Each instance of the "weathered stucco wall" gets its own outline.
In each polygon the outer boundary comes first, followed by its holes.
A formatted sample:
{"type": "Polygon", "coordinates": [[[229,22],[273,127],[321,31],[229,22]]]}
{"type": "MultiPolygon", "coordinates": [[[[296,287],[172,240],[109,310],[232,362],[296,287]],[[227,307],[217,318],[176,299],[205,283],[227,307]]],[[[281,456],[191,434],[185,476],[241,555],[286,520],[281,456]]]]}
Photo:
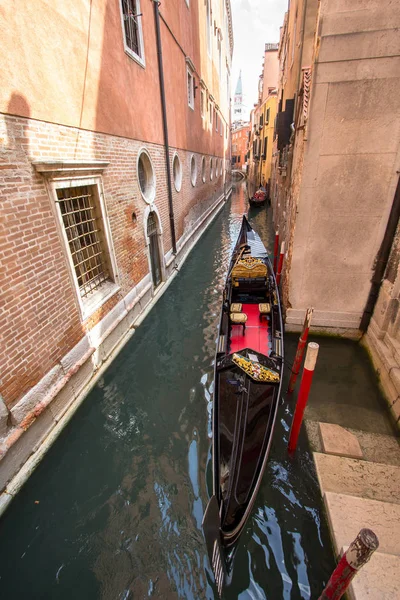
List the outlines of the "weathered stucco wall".
{"type": "Polygon", "coordinates": [[[400,14],[397,3],[383,5],[373,0],[360,2],[324,0],[321,4],[321,13],[318,25],[319,51],[314,68],[307,141],[304,148],[304,161],[293,241],[293,253],[290,268],[288,324],[301,324],[306,306],[315,306],[313,325],[357,331],[367,301],[375,258],[383,237],[396,188],[400,131],[399,107],[400,71],[400,40],[397,28],[400,24],[400,14]]]}

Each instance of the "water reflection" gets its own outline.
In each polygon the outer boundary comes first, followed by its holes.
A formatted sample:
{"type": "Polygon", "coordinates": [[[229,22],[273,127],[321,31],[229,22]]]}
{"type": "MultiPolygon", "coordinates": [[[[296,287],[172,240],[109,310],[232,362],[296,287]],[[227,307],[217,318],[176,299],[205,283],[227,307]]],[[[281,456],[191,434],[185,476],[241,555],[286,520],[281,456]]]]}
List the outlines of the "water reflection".
{"type": "MultiPolygon", "coordinates": [[[[214,356],[221,296],[230,256],[248,203],[243,184],[238,184],[232,198],[202,238],[173,283],[91,393],[65,431],[10,508],[2,522],[0,545],[0,584],[4,597],[25,598],[28,585],[30,597],[45,599],[100,599],[163,598],[213,599],[217,597],[200,524],[211,484],[211,419],[214,356]]],[[[270,459],[256,505],[237,550],[231,587],[226,590],[225,598],[307,599],[318,595],[331,569],[330,546],[322,519],[315,478],[304,440],[294,461],[288,459],[285,444],[292,407],[286,403],[281,406],[270,459]]],[[[249,219],[272,251],[273,233],[268,207],[250,209],[249,219]]]]}

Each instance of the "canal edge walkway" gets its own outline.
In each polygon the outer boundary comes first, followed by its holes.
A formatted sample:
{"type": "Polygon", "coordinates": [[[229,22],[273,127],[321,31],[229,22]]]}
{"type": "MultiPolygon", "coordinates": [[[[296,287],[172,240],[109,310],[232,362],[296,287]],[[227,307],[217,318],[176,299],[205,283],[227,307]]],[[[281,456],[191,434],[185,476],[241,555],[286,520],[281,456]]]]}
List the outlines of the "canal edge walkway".
{"type": "MultiPolygon", "coordinates": [[[[68,390],[63,388],[51,397],[47,405],[42,401],[43,406],[42,412],[32,411],[32,417],[20,433],[21,427],[14,427],[6,439],[0,439],[0,465],[3,470],[0,486],[0,518],[6,510],[15,496],[29,478],[97,382],[132,336],[154,306],[171,284],[192,250],[219,213],[232,194],[232,186],[225,193],[218,197],[191,230],[190,235],[185,235],[178,246],[178,254],[166,265],[171,269],[168,278],[159,286],[154,294],[144,306],[139,302],[133,305],[129,327],[120,335],[124,319],[110,326],[98,343],[108,346],[108,350],[98,348],[95,352],[104,355],[101,363],[95,370],[91,369],[90,377],[80,375],[79,369],[73,372],[73,376],[77,377],[80,388],[78,392],[71,394],[71,399],[60,407],[59,394],[63,401],[68,390]]],[[[91,360],[92,352],[86,356],[85,362],[79,365],[85,372],[87,362],[91,360]]]]}
{"type": "Polygon", "coordinates": [[[317,421],[306,421],[305,425],[313,456],[334,550],[336,556],[340,557],[363,527],[372,529],[378,536],[380,544],[378,550],[355,577],[347,593],[349,600],[392,600],[400,595],[400,448],[396,438],[388,435],[363,432],[317,421]]]}

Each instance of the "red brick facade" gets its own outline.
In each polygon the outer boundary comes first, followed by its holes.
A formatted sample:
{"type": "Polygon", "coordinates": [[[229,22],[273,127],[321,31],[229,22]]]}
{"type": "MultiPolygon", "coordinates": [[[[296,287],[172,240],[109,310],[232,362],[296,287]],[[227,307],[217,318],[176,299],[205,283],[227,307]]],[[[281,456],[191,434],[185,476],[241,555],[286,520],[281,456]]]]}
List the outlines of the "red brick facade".
{"type": "MultiPolygon", "coordinates": [[[[120,0],[102,0],[89,15],[80,2],[54,3],[54,10],[43,15],[36,1],[18,21],[15,30],[9,30],[3,44],[15,60],[12,84],[4,64],[0,98],[0,231],[1,304],[0,335],[0,458],[0,491],[32,451],[27,446],[12,465],[5,453],[40,416],[56,420],[71,400],[78,396],[118,342],[133,325],[155,294],[152,284],[146,228],[149,211],[156,212],[163,281],[167,279],[230,191],[229,130],[229,108],[227,90],[223,90],[205,45],[205,9],[202,4],[175,1],[161,13],[161,38],[164,54],[171,175],[174,155],[179,155],[183,181],[178,192],[172,180],[172,197],[177,248],[176,258],[172,253],[172,240],[153,10],[153,4],[142,0],[145,64],[139,65],[123,51],[120,0]],[[55,182],[63,180],[68,188],[84,178],[100,195],[114,277],[112,291],[94,311],[83,313],[65,233],[56,208],[55,182]],[[141,193],[138,174],[138,157],[144,149],[150,158],[155,179],[155,199],[147,203],[141,193]],[[75,24],[63,47],[54,48],[51,32],[67,21],[75,24]],[[15,40],[24,19],[31,19],[31,33],[16,52],[15,40]],[[193,76],[193,109],[188,104],[188,71],[193,76]],[[219,127],[208,121],[208,102],[218,117],[219,127]],[[205,116],[200,113],[200,88],[205,92],[205,116]],[[204,39],[187,33],[204,30],[204,39]],[[192,156],[195,162],[196,180],[193,186],[192,156]],[[210,178],[210,160],[214,169],[210,178]]],[[[214,8],[212,29],[215,48],[223,37],[213,24],[226,22],[227,37],[224,42],[224,65],[231,62],[232,39],[229,2],[219,1],[214,8]]],[[[220,79],[226,87],[225,70],[220,79]]]]}

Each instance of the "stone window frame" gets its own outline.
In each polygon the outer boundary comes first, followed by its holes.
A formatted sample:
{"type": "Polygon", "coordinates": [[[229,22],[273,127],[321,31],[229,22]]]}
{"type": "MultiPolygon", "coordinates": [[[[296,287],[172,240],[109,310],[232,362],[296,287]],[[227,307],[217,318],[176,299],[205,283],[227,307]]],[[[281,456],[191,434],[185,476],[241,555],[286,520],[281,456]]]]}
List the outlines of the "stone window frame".
{"type": "Polygon", "coordinates": [[[186,69],[187,75],[187,86],[188,104],[189,108],[193,110],[193,112],[195,108],[194,93],[194,86],[195,88],[194,79],[194,74],[192,70],[188,64],[186,69]]]}
{"type": "Polygon", "coordinates": [[[175,190],[180,193],[182,186],[183,174],[182,165],[181,161],[179,157],[178,152],[175,151],[172,161],[172,172],[174,183],[175,190]],[[179,172],[177,177],[175,177],[175,172],[174,167],[175,161],[177,161],[179,166],[179,172]]]}
{"type": "Polygon", "coordinates": [[[117,264],[111,231],[105,200],[102,173],[109,163],[105,161],[50,161],[38,161],[33,163],[34,168],[45,178],[47,190],[51,201],[51,205],[68,269],[69,277],[75,291],[75,295],[80,314],[81,320],[85,321],[108,300],[120,290],[119,279],[117,264]],[[62,216],[58,201],[57,190],[90,185],[95,191],[95,199],[102,223],[103,229],[102,249],[105,253],[110,273],[109,280],[87,297],[82,298],[62,216]]]}
{"type": "Polygon", "coordinates": [[[127,45],[124,21],[123,0],[119,0],[120,11],[122,32],[123,36],[124,50],[126,54],[136,62],[143,68],[146,66],[144,48],[143,34],[141,16],[140,0],[133,0],[135,3],[135,7],[136,15],[140,15],[137,20],[138,34],[138,38],[140,50],[141,54],[138,54],[127,45]]]}
{"type": "Polygon", "coordinates": [[[147,204],[151,204],[154,202],[156,195],[156,187],[157,183],[156,179],[156,175],[152,160],[149,152],[146,147],[141,147],[137,153],[136,168],[136,172],[138,187],[140,193],[143,199],[147,204]],[[139,163],[142,155],[145,155],[148,159],[151,170],[152,183],[150,188],[147,193],[144,191],[142,189],[139,178],[139,163]]]}
{"type": "Polygon", "coordinates": [[[191,154],[189,166],[190,172],[190,180],[193,187],[197,186],[196,185],[197,179],[197,165],[196,158],[194,154],[191,154]]]}

